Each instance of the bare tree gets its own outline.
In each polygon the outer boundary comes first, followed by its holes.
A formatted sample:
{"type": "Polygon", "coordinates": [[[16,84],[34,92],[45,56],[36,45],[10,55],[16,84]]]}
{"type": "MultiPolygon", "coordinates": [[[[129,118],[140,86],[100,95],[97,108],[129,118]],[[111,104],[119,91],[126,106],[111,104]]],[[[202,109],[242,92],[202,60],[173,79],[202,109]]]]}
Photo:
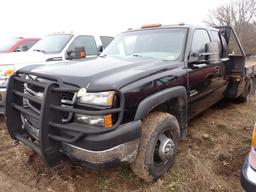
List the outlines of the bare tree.
{"type": "Polygon", "coordinates": [[[235,29],[245,49],[246,54],[249,55],[256,54],[256,0],[231,0],[228,4],[222,5],[213,10],[209,11],[208,19],[204,22],[213,27],[226,25],[229,26],[233,26],[235,29]]]}

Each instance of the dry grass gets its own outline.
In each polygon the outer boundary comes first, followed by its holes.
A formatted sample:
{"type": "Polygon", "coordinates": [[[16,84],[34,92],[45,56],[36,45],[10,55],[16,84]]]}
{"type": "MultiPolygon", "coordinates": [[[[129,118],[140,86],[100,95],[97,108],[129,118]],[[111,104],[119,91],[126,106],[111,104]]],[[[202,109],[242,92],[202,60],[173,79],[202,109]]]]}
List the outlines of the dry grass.
{"type": "Polygon", "coordinates": [[[213,191],[219,192],[230,191],[237,192],[242,190],[240,186],[239,177],[239,172],[244,159],[249,149],[251,140],[251,133],[256,117],[255,111],[256,103],[256,97],[253,97],[250,104],[220,103],[214,106],[189,123],[189,134],[187,140],[181,143],[176,161],[171,170],[162,178],[156,183],[149,185],[137,178],[130,170],[128,166],[124,166],[108,170],[101,170],[97,172],[91,171],[75,164],[66,163],[52,170],[48,170],[31,150],[21,145],[13,145],[2,125],[0,131],[0,173],[5,175],[17,182],[24,183],[31,188],[41,191],[55,192],[66,191],[120,191],[124,192],[129,191],[143,191],[147,192],[162,191],[184,191],[189,192],[204,191],[202,192],[213,191]]]}

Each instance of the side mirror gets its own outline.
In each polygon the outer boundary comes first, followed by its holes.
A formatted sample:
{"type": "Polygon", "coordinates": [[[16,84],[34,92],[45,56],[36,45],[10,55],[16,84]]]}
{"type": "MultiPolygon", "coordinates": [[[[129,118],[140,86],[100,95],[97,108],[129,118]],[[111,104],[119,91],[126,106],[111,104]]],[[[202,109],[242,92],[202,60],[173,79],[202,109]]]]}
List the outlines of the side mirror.
{"type": "Polygon", "coordinates": [[[203,52],[196,53],[192,53],[190,58],[189,63],[194,64],[198,63],[199,64],[203,63],[207,63],[209,64],[218,62],[220,59],[220,54],[219,56],[220,51],[219,44],[216,42],[210,42],[205,45],[205,51],[203,52]]]}
{"type": "Polygon", "coordinates": [[[83,46],[78,46],[73,48],[75,49],[73,50],[71,50],[67,51],[67,59],[71,60],[76,59],[86,58],[86,54],[85,50],[83,46]]]}

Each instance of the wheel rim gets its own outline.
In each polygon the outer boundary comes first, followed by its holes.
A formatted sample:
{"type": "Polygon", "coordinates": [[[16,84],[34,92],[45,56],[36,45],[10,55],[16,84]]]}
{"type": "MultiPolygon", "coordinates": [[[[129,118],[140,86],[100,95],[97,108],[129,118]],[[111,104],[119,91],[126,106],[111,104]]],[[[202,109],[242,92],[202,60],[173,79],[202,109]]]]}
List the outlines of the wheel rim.
{"type": "Polygon", "coordinates": [[[159,136],[155,146],[154,157],[154,164],[160,166],[161,166],[167,163],[169,159],[171,159],[174,155],[176,150],[176,146],[171,136],[171,132],[169,131],[164,131],[166,132],[162,132],[159,136]]]}

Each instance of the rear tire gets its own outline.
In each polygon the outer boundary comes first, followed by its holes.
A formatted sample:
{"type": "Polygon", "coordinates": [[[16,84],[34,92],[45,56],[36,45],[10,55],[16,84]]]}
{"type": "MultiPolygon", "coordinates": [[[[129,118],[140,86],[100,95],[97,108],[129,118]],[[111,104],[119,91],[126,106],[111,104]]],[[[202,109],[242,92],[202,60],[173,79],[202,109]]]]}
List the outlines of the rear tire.
{"type": "Polygon", "coordinates": [[[137,156],[135,160],[131,165],[132,171],[139,177],[147,182],[151,182],[157,179],[166,173],[173,163],[176,155],[177,148],[180,138],[180,129],[179,124],[177,120],[174,116],[167,113],[159,112],[153,112],[147,116],[143,122],[142,129],[142,136],[141,138],[137,156]]]}
{"type": "Polygon", "coordinates": [[[252,81],[250,78],[246,84],[244,92],[244,94],[239,97],[238,100],[239,102],[244,103],[248,103],[250,101],[250,97],[252,92],[252,85],[253,87],[252,82],[252,81]]]}

